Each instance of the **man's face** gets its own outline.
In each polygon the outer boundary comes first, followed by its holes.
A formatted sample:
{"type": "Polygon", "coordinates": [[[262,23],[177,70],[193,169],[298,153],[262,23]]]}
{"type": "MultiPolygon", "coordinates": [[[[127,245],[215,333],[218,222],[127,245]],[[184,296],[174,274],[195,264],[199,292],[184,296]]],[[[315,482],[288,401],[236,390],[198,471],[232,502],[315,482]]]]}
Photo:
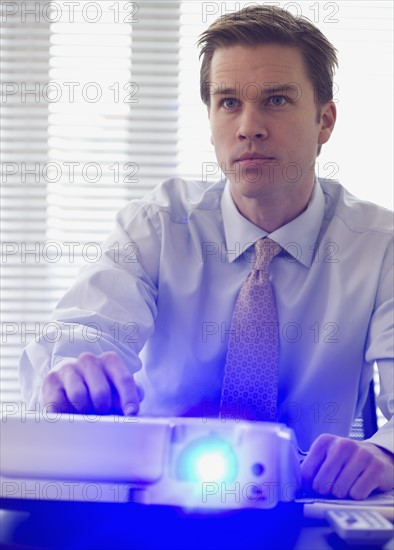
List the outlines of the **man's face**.
{"type": "Polygon", "coordinates": [[[236,46],[216,50],[212,59],[210,79],[211,103],[209,110],[212,139],[219,164],[231,183],[231,192],[236,203],[246,199],[254,199],[258,202],[273,200],[276,205],[283,199],[287,201],[293,197],[303,195],[308,199],[313,186],[314,176],[314,167],[318,144],[325,143],[329,138],[335,122],[335,106],[330,102],[321,107],[322,115],[318,123],[319,106],[316,102],[311,81],[307,75],[301,51],[294,47],[272,44],[254,47],[236,46]]]}

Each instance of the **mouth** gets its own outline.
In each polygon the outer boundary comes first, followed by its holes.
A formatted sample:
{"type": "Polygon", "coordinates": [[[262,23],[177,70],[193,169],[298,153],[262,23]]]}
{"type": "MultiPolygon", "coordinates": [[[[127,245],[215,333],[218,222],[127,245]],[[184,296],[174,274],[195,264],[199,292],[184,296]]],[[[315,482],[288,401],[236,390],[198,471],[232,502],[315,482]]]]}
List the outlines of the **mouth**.
{"type": "Polygon", "coordinates": [[[270,161],[274,160],[274,157],[272,157],[255,153],[245,153],[247,154],[242,155],[233,162],[236,162],[240,163],[247,162],[257,162],[257,163],[270,161]]]}

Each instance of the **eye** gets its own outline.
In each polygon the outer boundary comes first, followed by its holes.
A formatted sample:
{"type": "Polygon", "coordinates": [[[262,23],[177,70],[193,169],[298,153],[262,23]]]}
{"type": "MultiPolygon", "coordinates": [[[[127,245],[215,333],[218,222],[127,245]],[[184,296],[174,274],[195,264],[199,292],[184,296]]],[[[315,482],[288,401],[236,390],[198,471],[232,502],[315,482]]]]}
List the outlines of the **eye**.
{"type": "Polygon", "coordinates": [[[221,103],[224,108],[231,110],[238,106],[239,102],[237,99],[233,98],[224,98],[221,103]]]}
{"type": "Polygon", "coordinates": [[[286,101],[287,103],[287,99],[285,96],[281,95],[277,95],[270,97],[269,100],[270,103],[275,106],[281,106],[285,104],[286,101]]]}

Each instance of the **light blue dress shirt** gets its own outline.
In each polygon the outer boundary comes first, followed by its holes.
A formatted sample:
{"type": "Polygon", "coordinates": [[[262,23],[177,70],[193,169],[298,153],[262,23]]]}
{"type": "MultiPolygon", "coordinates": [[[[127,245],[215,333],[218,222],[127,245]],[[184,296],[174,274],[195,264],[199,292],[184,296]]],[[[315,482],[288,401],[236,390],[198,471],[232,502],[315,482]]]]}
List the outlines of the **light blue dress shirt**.
{"type": "MultiPolygon", "coordinates": [[[[101,260],[84,268],[73,286],[59,302],[53,317],[62,327],[61,337],[52,343],[50,335],[28,345],[21,358],[20,373],[24,399],[32,406],[39,401],[42,381],[46,373],[85,352],[99,353],[115,349],[146,391],[140,414],[167,416],[186,415],[209,416],[218,414],[224,366],[233,309],[240,287],[252,268],[254,257],[254,242],[268,234],[240,214],[232,199],[228,184],[223,181],[213,184],[172,179],[165,182],[141,200],[132,201],[119,212],[114,230],[105,243],[101,260]]],[[[393,246],[392,213],[376,205],[358,200],[337,182],[318,179],[315,184],[308,206],[299,216],[268,235],[284,249],[270,264],[270,276],[277,302],[280,334],[280,357],[278,419],[294,429],[300,446],[306,450],[320,433],[330,433],[347,436],[354,418],[362,409],[376,361],[379,367],[381,390],[378,404],[387,419],[394,413],[393,383],[393,246]]],[[[394,452],[392,420],[370,440],[394,452]]]]}

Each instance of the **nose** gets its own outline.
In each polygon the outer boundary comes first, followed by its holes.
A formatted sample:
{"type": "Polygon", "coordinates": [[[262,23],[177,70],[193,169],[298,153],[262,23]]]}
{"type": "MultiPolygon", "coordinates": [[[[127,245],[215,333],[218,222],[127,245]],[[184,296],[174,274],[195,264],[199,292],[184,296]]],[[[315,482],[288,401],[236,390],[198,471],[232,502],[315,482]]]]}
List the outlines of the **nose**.
{"type": "Polygon", "coordinates": [[[239,119],[239,126],[237,132],[237,137],[240,141],[251,140],[263,140],[267,138],[267,130],[265,122],[263,119],[261,112],[252,105],[248,106],[245,105],[239,119]]]}

